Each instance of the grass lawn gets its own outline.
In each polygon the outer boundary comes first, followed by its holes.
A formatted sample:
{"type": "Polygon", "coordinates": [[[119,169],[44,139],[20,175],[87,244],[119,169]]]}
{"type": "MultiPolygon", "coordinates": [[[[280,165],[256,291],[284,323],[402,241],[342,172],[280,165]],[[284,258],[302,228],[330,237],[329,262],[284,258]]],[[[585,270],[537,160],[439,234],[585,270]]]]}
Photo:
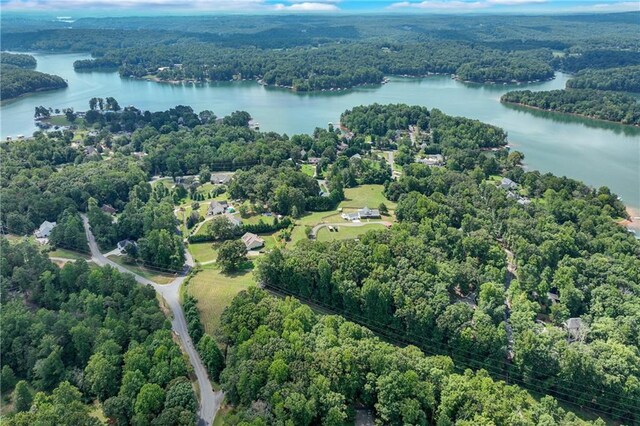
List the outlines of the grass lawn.
{"type": "Polygon", "coordinates": [[[206,332],[214,336],[220,325],[220,318],[223,311],[231,302],[234,297],[241,291],[255,285],[252,271],[248,270],[241,272],[227,275],[222,273],[219,269],[213,268],[204,268],[190,279],[187,291],[198,300],[197,306],[206,332]]]}
{"type": "Polygon", "coordinates": [[[118,264],[143,277],[153,281],[159,284],[168,284],[176,278],[176,274],[169,274],[150,269],[142,266],[125,263],[123,256],[110,255],[108,258],[118,264]]]}
{"type": "Polygon", "coordinates": [[[54,115],[44,121],[49,123],[54,126],[68,126],[72,124],[76,125],[80,128],[85,125],[84,119],[80,118],[76,118],[73,124],[67,120],[66,115],[54,115]]]}
{"type": "Polygon", "coordinates": [[[301,167],[301,171],[309,176],[313,177],[315,173],[315,166],[313,166],[309,164],[302,164],[301,167]]]}
{"type": "Polygon", "coordinates": [[[196,261],[201,263],[211,261],[217,259],[217,250],[212,248],[213,244],[212,242],[203,242],[201,243],[193,243],[189,244],[189,250],[192,255],[196,261]]]}
{"type": "Polygon", "coordinates": [[[99,420],[102,424],[107,424],[108,420],[104,414],[102,406],[99,401],[95,401],[91,407],[89,413],[90,416],[95,418],[99,420]]]}
{"type": "Polygon", "coordinates": [[[316,237],[318,241],[330,241],[351,239],[356,238],[369,231],[375,229],[380,230],[385,229],[385,226],[381,224],[371,224],[358,227],[354,227],[338,226],[338,231],[331,232],[325,227],[319,230],[316,237]]]}
{"type": "Polygon", "coordinates": [[[48,252],[48,257],[57,257],[71,259],[89,259],[90,257],[89,255],[74,251],[59,248],[52,251],[48,252]]]}
{"type": "Polygon", "coordinates": [[[395,210],[397,204],[386,199],[383,194],[384,189],[383,185],[362,185],[357,187],[344,189],[346,199],[339,204],[339,208],[355,208],[359,209],[364,207],[377,208],[381,203],[385,203],[389,210],[395,210]]]}
{"type": "Polygon", "coordinates": [[[335,211],[311,212],[306,214],[296,221],[297,224],[302,225],[306,225],[313,226],[319,223],[324,222],[338,222],[343,220],[340,214],[336,209],[335,211]]]}

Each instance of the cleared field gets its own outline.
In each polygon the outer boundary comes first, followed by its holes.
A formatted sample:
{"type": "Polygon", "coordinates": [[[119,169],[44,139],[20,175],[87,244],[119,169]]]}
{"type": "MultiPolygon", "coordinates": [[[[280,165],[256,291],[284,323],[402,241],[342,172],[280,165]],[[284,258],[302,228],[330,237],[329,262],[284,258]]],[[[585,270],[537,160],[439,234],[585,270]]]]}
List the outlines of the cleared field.
{"type": "Polygon", "coordinates": [[[385,229],[385,226],[381,224],[370,224],[359,227],[353,227],[341,226],[335,227],[339,230],[332,232],[326,227],[320,229],[317,234],[316,239],[323,242],[330,241],[351,239],[356,238],[365,233],[371,230],[380,230],[385,229]]]}
{"type": "Polygon", "coordinates": [[[164,273],[137,265],[125,263],[124,257],[120,256],[112,255],[107,258],[118,264],[143,277],[153,281],[159,284],[168,284],[176,278],[177,274],[168,274],[164,273]]]}
{"type": "Polygon", "coordinates": [[[241,291],[255,285],[253,275],[251,270],[241,272],[227,275],[222,273],[219,269],[211,268],[204,268],[191,278],[187,289],[188,293],[195,297],[198,301],[197,306],[200,313],[200,317],[207,333],[215,335],[220,325],[220,318],[223,311],[231,302],[234,297],[241,291]]]}
{"type": "Polygon", "coordinates": [[[69,250],[59,248],[54,250],[47,253],[49,257],[57,257],[76,260],[79,259],[84,259],[86,260],[90,258],[88,255],[81,253],[69,250]]]}
{"type": "Polygon", "coordinates": [[[313,166],[309,164],[302,164],[301,167],[301,171],[309,176],[313,177],[315,174],[315,166],[313,166]]]}
{"type": "Polygon", "coordinates": [[[202,243],[191,243],[188,247],[190,252],[196,261],[201,263],[211,261],[217,259],[217,250],[213,248],[213,242],[204,242],[202,243]]]}
{"type": "Polygon", "coordinates": [[[384,189],[383,185],[362,185],[357,187],[344,189],[346,199],[339,204],[339,208],[362,208],[366,206],[372,208],[377,208],[382,202],[387,206],[389,210],[395,210],[397,204],[386,199],[383,194],[384,189]]]}

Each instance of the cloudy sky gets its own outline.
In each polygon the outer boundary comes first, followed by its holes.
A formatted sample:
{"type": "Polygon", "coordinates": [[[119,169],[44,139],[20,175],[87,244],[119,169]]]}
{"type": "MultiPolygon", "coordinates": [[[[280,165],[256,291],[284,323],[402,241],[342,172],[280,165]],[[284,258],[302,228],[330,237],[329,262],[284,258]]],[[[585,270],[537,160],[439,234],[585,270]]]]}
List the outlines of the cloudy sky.
{"type": "Polygon", "coordinates": [[[4,11],[31,11],[35,12],[62,11],[90,12],[99,10],[149,12],[155,13],[174,12],[190,13],[217,12],[266,13],[273,12],[326,12],[333,13],[378,12],[388,13],[392,12],[455,13],[547,13],[640,11],[640,0],[488,0],[380,0],[0,0],[0,8],[4,11]]]}

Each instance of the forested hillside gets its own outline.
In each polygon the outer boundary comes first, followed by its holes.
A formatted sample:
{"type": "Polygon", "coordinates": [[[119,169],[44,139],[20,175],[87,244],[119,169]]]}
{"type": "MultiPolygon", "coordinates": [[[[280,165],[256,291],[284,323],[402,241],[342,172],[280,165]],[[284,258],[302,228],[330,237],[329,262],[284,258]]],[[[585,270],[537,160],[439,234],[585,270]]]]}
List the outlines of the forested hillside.
{"type": "MultiPolygon", "coordinates": [[[[569,89],[567,90],[560,90],[533,92],[528,90],[508,92],[501,97],[501,101],[550,111],[575,114],[591,118],[616,122],[632,125],[640,125],[640,104],[634,96],[618,93],[587,89],[569,89]]],[[[569,84],[574,80],[569,80],[568,85],[574,87],[574,84],[569,84]]]]}
{"type": "MultiPolygon", "coordinates": [[[[230,401],[238,406],[237,412],[230,420],[231,424],[267,425],[289,422],[293,424],[343,424],[355,419],[354,405],[374,406],[378,419],[385,424],[463,424],[530,425],[546,423],[562,425],[588,425],[571,413],[566,413],[553,398],[545,397],[538,402],[530,395],[517,387],[494,381],[485,372],[457,371],[451,359],[445,356],[426,356],[414,346],[399,348],[383,342],[366,329],[337,316],[320,316],[294,299],[279,300],[258,289],[238,295],[223,316],[224,336],[230,346],[221,380],[230,401]]],[[[599,420],[593,424],[605,424],[599,420]]]]}
{"type": "Polygon", "coordinates": [[[588,70],[580,72],[567,81],[567,88],[583,89],[609,90],[613,91],[640,92],[640,66],[639,65],[620,68],[612,68],[601,70],[588,70]]]}
{"type": "Polygon", "coordinates": [[[574,72],[582,69],[619,67],[639,64],[636,40],[628,35],[638,32],[637,13],[607,15],[607,19],[591,16],[539,17],[514,17],[507,22],[499,17],[487,16],[462,17],[362,16],[343,17],[279,16],[275,17],[247,16],[231,19],[219,17],[183,18],[87,18],[76,21],[73,29],[60,29],[48,22],[42,31],[33,31],[8,19],[4,19],[3,44],[9,48],[91,52],[95,59],[76,62],[76,68],[84,70],[119,67],[121,75],[166,80],[224,81],[242,79],[254,79],[268,85],[287,87],[297,91],[310,91],[348,88],[363,84],[381,84],[385,75],[423,76],[432,73],[454,74],[461,80],[476,82],[504,82],[552,79],[554,68],[574,72]],[[563,54],[554,59],[552,50],[563,54]]]}
{"type": "Polygon", "coordinates": [[[109,267],[101,268],[90,267],[86,261],[69,262],[60,270],[29,241],[10,243],[4,236],[0,241],[2,260],[0,274],[3,298],[0,319],[2,323],[2,359],[1,380],[3,396],[15,388],[12,414],[3,413],[3,424],[11,425],[48,424],[76,426],[104,424],[95,416],[92,401],[98,401],[113,424],[194,425],[197,402],[192,386],[188,378],[189,372],[181,351],[172,339],[170,327],[159,307],[154,289],[138,285],[131,275],[124,275],[109,267]]]}

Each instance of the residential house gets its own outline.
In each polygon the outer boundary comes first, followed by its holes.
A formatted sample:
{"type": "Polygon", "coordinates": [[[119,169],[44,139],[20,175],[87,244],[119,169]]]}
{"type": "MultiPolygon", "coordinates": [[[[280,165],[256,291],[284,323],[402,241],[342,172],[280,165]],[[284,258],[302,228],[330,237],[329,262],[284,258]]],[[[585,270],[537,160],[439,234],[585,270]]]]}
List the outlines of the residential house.
{"type": "Polygon", "coordinates": [[[234,226],[235,227],[240,227],[242,224],[241,220],[234,216],[228,213],[225,213],[224,215],[234,226]]]}
{"type": "Polygon", "coordinates": [[[569,341],[576,341],[581,340],[582,336],[582,332],[584,328],[581,318],[577,317],[569,318],[565,323],[565,327],[569,335],[569,341]]]}
{"type": "Polygon", "coordinates": [[[444,157],[443,156],[439,154],[434,154],[436,155],[428,155],[424,158],[416,160],[418,161],[416,162],[429,166],[439,166],[443,165],[444,161],[444,157]]]}
{"type": "Polygon", "coordinates": [[[357,153],[353,155],[350,158],[350,160],[360,159],[363,157],[359,154],[357,153]]]}
{"type": "Polygon", "coordinates": [[[231,180],[232,176],[231,174],[212,174],[211,177],[211,183],[216,184],[221,184],[219,185],[227,184],[231,180]]]}
{"type": "Polygon", "coordinates": [[[308,161],[309,164],[313,165],[317,165],[320,161],[321,158],[317,157],[309,157],[307,161],[308,161]]]}
{"type": "Polygon", "coordinates": [[[55,222],[44,221],[40,226],[34,233],[37,239],[38,238],[48,238],[51,232],[55,227],[58,224],[55,222]]]}
{"type": "Polygon", "coordinates": [[[360,209],[354,213],[342,213],[341,217],[346,220],[353,221],[364,219],[373,218],[379,218],[381,217],[380,213],[378,209],[371,209],[367,207],[362,208],[364,209],[360,209]]]}
{"type": "Polygon", "coordinates": [[[137,247],[137,243],[136,242],[131,240],[126,239],[118,242],[117,245],[118,250],[123,251],[129,247],[129,246],[133,246],[137,247]]]}
{"type": "Polygon", "coordinates": [[[108,204],[106,204],[101,207],[101,209],[102,211],[108,214],[112,215],[116,213],[117,211],[115,208],[108,204]]]}
{"type": "Polygon", "coordinates": [[[511,190],[516,189],[518,185],[514,182],[508,178],[504,177],[505,178],[502,178],[500,185],[499,184],[500,188],[507,190],[511,190]]]}
{"type": "Polygon", "coordinates": [[[370,218],[379,218],[381,217],[380,213],[378,209],[370,209],[367,207],[362,208],[364,209],[358,209],[358,214],[361,219],[370,218]]]}
{"type": "Polygon", "coordinates": [[[218,215],[225,213],[228,207],[228,205],[227,201],[212,201],[209,205],[207,212],[208,217],[209,216],[218,215]]]}
{"type": "Polygon", "coordinates": [[[252,233],[247,232],[242,237],[243,244],[244,243],[247,250],[254,250],[260,248],[264,246],[264,240],[257,235],[252,233]]]}
{"type": "Polygon", "coordinates": [[[93,157],[99,155],[99,154],[96,148],[92,146],[86,146],[84,150],[84,154],[89,157],[93,157]]]}

